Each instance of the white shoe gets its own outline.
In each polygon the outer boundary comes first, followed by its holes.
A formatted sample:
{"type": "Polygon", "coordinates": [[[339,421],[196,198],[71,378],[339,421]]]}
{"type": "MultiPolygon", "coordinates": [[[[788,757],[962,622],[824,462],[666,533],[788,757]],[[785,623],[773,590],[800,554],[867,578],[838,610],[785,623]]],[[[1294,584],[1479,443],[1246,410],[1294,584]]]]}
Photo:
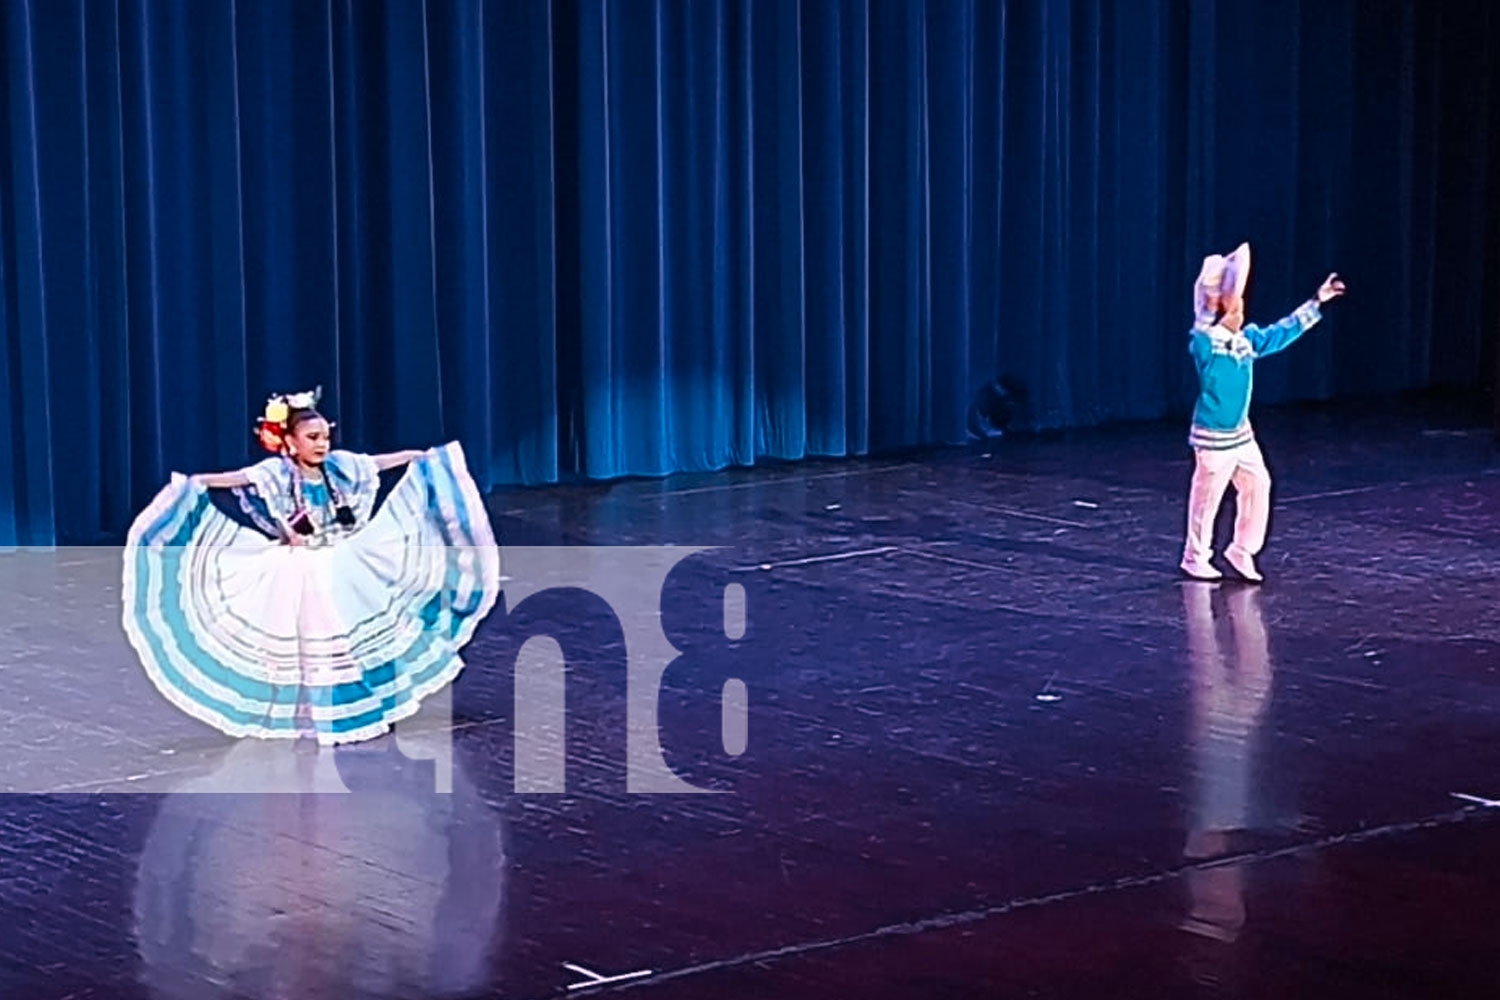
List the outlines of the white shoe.
{"type": "Polygon", "coordinates": [[[1254,559],[1249,553],[1232,546],[1224,552],[1225,558],[1240,576],[1249,582],[1263,582],[1263,577],[1256,566],[1254,559]]]}
{"type": "Polygon", "coordinates": [[[1184,557],[1180,565],[1181,570],[1189,576],[1197,580],[1212,581],[1222,579],[1223,574],[1216,568],[1206,561],[1199,561],[1184,557]]]}

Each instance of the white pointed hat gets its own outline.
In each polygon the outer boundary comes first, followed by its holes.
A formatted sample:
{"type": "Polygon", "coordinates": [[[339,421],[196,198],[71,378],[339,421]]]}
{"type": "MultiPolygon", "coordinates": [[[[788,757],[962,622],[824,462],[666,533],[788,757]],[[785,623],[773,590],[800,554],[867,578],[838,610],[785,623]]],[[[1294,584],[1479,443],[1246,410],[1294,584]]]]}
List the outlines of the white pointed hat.
{"type": "Polygon", "coordinates": [[[1249,243],[1242,243],[1228,255],[1210,255],[1204,259],[1195,287],[1195,314],[1201,319],[1211,312],[1208,303],[1209,296],[1214,295],[1220,298],[1243,296],[1248,280],[1251,264],[1251,255],[1249,243]]]}

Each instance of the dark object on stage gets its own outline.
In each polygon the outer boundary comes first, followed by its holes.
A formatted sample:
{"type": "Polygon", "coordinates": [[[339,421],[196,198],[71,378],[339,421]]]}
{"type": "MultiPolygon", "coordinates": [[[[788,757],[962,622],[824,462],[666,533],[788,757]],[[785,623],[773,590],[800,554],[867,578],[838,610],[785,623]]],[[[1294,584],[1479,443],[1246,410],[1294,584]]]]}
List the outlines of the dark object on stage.
{"type": "Polygon", "coordinates": [[[1000,375],[983,385],[976,394],[968,412],[967,427],[969,435],[974,438],[987,439],[1003,437],[1024,403],[1026,395],[1024,385],[1012,375],[1000,375]]]}

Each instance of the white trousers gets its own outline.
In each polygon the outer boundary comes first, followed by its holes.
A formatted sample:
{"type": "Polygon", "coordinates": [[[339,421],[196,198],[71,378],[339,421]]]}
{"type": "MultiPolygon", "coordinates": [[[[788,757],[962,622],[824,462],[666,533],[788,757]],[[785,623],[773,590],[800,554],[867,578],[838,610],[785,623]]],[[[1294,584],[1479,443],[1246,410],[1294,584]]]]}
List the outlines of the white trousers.
{"type": "Polygon", "coordinates": [[[1254,557],[1264,546],[1270,508],[1271,478],[1257,441],[1224,450],[1195,449],[1196,464],[1189,495],[1188,518],[1184,560],[1204,564],[1213,556],[1213,534],[1216,517],[1226,489],[1232,481],[1235,488],[1237,512],[1235,521],[1233,547],[1254,557]]]}

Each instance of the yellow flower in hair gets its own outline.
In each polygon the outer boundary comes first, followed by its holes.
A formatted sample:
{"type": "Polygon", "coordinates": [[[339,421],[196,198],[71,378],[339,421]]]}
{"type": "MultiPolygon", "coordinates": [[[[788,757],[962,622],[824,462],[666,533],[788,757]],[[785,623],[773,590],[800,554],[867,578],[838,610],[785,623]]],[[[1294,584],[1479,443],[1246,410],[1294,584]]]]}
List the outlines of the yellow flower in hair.
{"type": "Polygon", "coordinates": [[[284,400],[278,398],[268,401],[265,409],[264,418],[268,423],[279,424],[285,421],[289,414],[288,406],[284,400]]]}

